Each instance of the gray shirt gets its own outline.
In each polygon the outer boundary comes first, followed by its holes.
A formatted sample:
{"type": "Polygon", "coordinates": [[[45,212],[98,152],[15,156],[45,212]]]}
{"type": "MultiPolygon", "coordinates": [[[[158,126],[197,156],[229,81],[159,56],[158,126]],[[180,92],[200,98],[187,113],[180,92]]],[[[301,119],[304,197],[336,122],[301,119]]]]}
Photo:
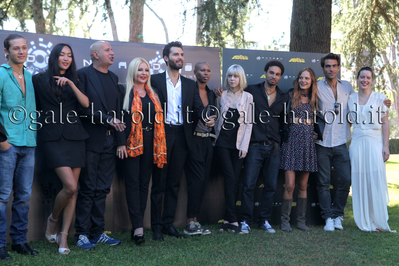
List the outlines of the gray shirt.
{"type": "Polygon", "coordinates": [[[348,81],[338,80],[337,85],[337,102],[332,91],[325,78],[317,83],[318,87],[319,108],[323,115],[326,122],[323,137],[323,141],[318,141],[315,143],[325,147],[335,147],[346,143],[350,136],[350,126],[347,119],[348,109],[347,104],[349,97],[354,91],[353,87],[348,81]],[[339,104],[338,116],[335,114],[334,109],[335,102],[339,104]]]}

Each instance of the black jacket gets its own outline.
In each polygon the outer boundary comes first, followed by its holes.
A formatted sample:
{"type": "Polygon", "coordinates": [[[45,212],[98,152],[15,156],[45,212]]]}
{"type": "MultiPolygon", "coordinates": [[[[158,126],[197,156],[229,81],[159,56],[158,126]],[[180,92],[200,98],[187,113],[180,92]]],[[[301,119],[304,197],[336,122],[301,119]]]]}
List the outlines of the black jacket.
{"type": "Polygon", "coordinates": [[[72,89],[67,84],[63,88],[63,99],[61,103],[59,101],[51,89],[49,84],[47,71],[33,76],[32,79],[34,86],[37,108],[40,113],[40,119],[37,121],[41,123],[41,127],[38,132],[39,138],[43,141],[51,141],[58,140],[62,135],[65,139],[72,140],[83,140],[88,138],[88,135],[82,124],[78,114],[81,107],[72,89]]]}
{"type": "Polygon", "coordinates": [[[3,142],[7,140],[7,138],[5,132],[5,131],[2,125],[0,123],[0,142],[3,142]]]}
{"type": "MultiPolygon", "coordinates": [[[[86,141],[86,150],[97,152],[103,151],[103,145],[105,141],[107,130],[113,130],[113,127],[106,121],[113,118],[112,111],[116,112],[116,116],[119,120],[121,117],[121,101],[118,88],[118,79],[117,75],[110,71],[109,72],[115,86],[116,100],[116,110],[112,110],[108,109],[104,93],[104,89],[94,67],[92,65],[79,69],[78,72],[79,79],[82,86],[82,91],[84,91],[89,99],[90,103],[89,108],[85,108],[81,112],[82,123],[84,127],[89,135],[89,137],[86,141]]],[[[114,130],[115,137],[117,146],[124,145],[124,133],[114,130]]]]}
{"type": "MultiPolygon", "coordinates": [[[[196,125],[197,119],[201,116],[201,112],[203,109],[203,105],[199,95],[199,91],[194,81],[190,79],[180,76],[181,80],[182,96],[183,126],[186,139],[188,146],[191,150],[192,144],[193,133],[196,125]],[[191,112],[187,112],[188,109],[191,112]]],[[[162,108],[166,105],[167,107],[167,95],[166,74],[164,71],[163,73],[157,74],[151,76],[151,83],[152,87],[158,95],[162,108]]],[[[168,112],[164,108],[163,112],[168,112]]]]}

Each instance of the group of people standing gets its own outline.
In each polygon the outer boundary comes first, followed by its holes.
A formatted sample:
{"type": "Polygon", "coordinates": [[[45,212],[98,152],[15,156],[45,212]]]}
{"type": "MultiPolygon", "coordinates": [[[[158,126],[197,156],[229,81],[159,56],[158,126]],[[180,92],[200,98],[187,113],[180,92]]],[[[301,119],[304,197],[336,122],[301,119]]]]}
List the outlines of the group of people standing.
{"type": "Polygon", "coordinates": [[[131,238],[138,246],[145,242],[143,223],[151,175],[151,225],[154,240],[162,241],[165,234],[183,239],[188,235],[206,235],[212,232],[200,224],[198,218],[209,175],[214,147],[220,161],[224,181],[225,215],[220,231],[228,231],[243,234],[249,233],[253,222],[254,190],[261,168],[264,186],[258,220],[258,228],[270,233],[276,232],[270,224],[279,168],[285,170],[285,185],[281,216],[281,230],[292,231],[289,221],[296,179],[298,184],[297,227],[302,230],[310,230],[306,225],[307,183],[310,172],[319,172],[318,183],[319,199],[323,217],[326,221],[325,230],[343,229],[342,222],[352,176],[355,223],[364,231],[389,230],[386,198],[387,188],[384,163],[389,157],[388,141],[389,128],[385,96],[371,91],[373,75],[371,68],[362,68],[358,73],[359,93],[355,93],[349,82],[339,80],[340,56],[331,53],[322,58],[321,66],[326,78],[318,82],[312,68],[303,68],[295,80],[291,91],[284,93],[277,85],[284,72],[284,65],[278,60],[269,61],[264,68],[265,82],[247,86],[244,69],[239,65],[231,65],[226,74],[224,85],[226,90],[210,90],[207,84],[211,76],[210,66],[204,61],[195,64],[196,82],[182,76],[179,71],[184,65],[183,45],[179,42],[168,43],[162,51],[167,68],[165,72],[151,76],[149,63],[143,58],[134,58],[129,65],[125,86],[118,83],[118,77],[108,69],[113,64],[114,56],[111,45],[104,41],[95,42],[90,48],[91,65],[77,70],[72,49],[68,44],[57,44],[50,54],[47,71],[33,76],[22,67],[28,55],[27,41],[19,34],[11,34],[3,41],[8,63],[0,67],[0,259],[12,259],[7,252],[5,239],[7,228],[6,206],[13,188],[14,192],[11,229],[12,249],[23,254],[38,255],[26,242],[29,204],[35,158],[36,128],[18,112],[14,117],[22,123],[14,123],[8,119],[10,110],[16,106],[22,106],[29,113],[42,113],[39,120],[42,127],[38,132],[38,145],[42,145],[47,166],[54,169],[64,188],[56,196],[53,209],[47,220],[45,236],[50,243],[57,243],[59,254],[69,254],[67,235],[75,212],[75,244],[85,250],[93,249],[98,244],[118,245],[121,241],[109,237],[104,231],[105,200],[112,183],[117,157],[122,165],[120,173],[125,180],[126,196],[129,214],[132,225],[131,238]],[[184,169],[186,175],[188,196],[186,225],[182,234],[173,226],[181,177],[184,169]],[[244,171],[241,217],[237,217],[235,210],[238,182],[242,166],[244,171]],[[331,162],[338,174],[338,187],[332,204],[329,191],[331,162]],[[357,117],[339,124],[338,113],[356,112],[356,106],[360,107],[361,123],[357,117]],[[381,123],[362,123],[370,111],[378,114],[381,108],[382,114],[381,123]],[[354,128],[350,156],[346,144],[350,134],[350,121],[354,128]],[[323,119],[332,123],[318,123],[315,113],[324,113],[323,119]],[[58,227],[61,211],[63,219],[60,233],[58,227]],[[378,166],[369,163],[378,161],[378,166]],[[289,120],[282,122],[283,116],[289,120]]]}

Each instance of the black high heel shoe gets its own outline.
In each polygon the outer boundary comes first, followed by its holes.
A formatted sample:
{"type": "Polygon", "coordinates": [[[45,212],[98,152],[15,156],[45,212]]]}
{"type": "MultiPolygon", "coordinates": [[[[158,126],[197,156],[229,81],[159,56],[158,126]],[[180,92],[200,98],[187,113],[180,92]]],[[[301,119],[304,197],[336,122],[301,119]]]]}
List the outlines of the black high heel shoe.
{"type": "Polygon", "coordinates": [[[134,235],[134,230],[132,230],[131,233],[131,239],[137,244],[135,245],[140,245],[145,243],[145,239],[144,234],[140,235],[134,235]]]}

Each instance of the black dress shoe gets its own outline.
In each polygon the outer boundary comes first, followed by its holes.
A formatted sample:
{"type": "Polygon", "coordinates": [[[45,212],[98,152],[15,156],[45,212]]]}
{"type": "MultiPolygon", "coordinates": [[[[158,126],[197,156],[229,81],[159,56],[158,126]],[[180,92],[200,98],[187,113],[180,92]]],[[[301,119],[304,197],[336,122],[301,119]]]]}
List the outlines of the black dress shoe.
{"type": "Polygon", "coordinates": [[[35,250],[32,250],[27,243],[22,243],[24,244],[18,244],[14,245],[14,243],[11,247],[12,250],[15,251],[20,254],[28,255],[32,255],[34,256],[39,254],[39,252],[35,250]]]}
{"type": "Polygon", "coordinates": [[[155,229],[154,231],[153,229],[153,239],[157,241],[164,241],[163,235],[161,231],[159,229],[155,229]]]}
{"type": "Polygon", "coordinates": [[[131,239],[137,244],[135,245],[140,245],[145,243],[145,238],[143,233],[141,236],[137,235],[134,235],[134,231],[136,230],[132,230],[131,233],[131,239]]]}
{"type": "Polygon", "coordinates": [[[179,238],[187,238],[187,236],[183,234],[181,234],[173,227],[175,226],[171,226],[168,228],[164,228],[162,231],[162,233],[179,238]]]}
{"type": "Polygon", "coordinates": [[[5,246],[4,247],[0,247],[0,260],[11,260],[12,258],[8,253],[5,246]]]}
{"type": "Polygon", "coordinates": [[[145,243],[145,239],[144,234],[140,236],[138,235],[134,235],[134,240],[136,244],[136,245],[140,245],[145,243]]]}

